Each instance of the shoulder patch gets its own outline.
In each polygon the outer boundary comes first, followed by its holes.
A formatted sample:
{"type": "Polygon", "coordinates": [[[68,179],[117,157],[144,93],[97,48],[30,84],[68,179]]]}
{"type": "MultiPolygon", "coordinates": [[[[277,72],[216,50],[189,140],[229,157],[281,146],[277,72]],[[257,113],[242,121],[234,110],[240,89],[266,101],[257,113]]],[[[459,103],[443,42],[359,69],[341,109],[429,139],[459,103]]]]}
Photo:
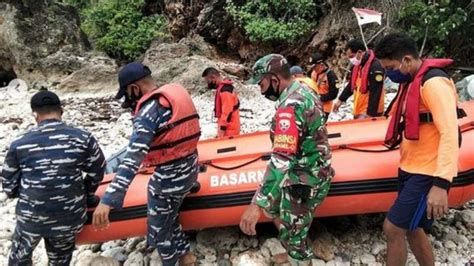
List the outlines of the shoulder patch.
{"type": "Polygon", "coordinates": [[[297,126],[294,107],[285,107],[283,108],[279,108],[276,113],[276,121],[274,137],[273,150],[275,152],[281,152],[296,155],[298,146],[298,139],[299,135],[297,126]]]}
{"type": "Polygon", "coordinates": [[[375,80],[378,82],[382,82],[383,80],[383,74],[377,73],[375,75],[375,80]]]}

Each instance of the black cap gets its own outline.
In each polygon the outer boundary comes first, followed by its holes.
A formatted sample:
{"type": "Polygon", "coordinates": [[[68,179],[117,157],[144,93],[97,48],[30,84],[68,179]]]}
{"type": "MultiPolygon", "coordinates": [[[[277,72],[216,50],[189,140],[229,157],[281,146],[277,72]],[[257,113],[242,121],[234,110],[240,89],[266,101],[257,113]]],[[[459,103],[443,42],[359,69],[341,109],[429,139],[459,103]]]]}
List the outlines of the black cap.
{"type": "Polygon", "coordinates": [[[140,63],[133,62],[126,65],[119,71],[118,75],[119,87],[120,85],[119,90],[116,96],[116,100],[122,98],[125,94],[126,89],[128,85],[132,84],[134,82],[150,75],[151,75],[151,70],[146,66],[140,63]]]}
{"type": "Polygon", "coordinates": [[[310,63],[314,64],[318,64],[323,62],[324,60],[324,56],[320,53],[315,53],[311,56],[310,61],[310,63]]]}
{"type": "Polygon", "coordinates": [[[37,93],[31,98],[31,107],[32,109],[47,106],[61,106],[61,103],[59,97],[54,93],[50,91],[44,90],[42,90],[37,93]]]}

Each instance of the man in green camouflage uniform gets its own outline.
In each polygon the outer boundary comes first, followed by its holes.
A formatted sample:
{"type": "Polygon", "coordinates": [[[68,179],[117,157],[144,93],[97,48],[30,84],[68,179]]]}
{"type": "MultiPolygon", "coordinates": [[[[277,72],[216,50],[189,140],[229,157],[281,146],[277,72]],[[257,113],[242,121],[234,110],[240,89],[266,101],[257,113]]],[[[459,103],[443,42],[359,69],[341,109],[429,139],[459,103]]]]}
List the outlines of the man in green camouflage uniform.
{"type": "Polygon", "coordinates": [[[335,172],[331,167],[331,153],[324,121],[324,115],[321,102],[311,89],[304,86],[292,79],[287,61],[282,55],[270,54],[258,60],[253,67],[253,75],[249,83],[259,85],[262,93],[266,98],[277,102],[276,114],[272,121],[271,132],[271,139],[273,143],[273,152],[262,183],[256,193],[250,205],[244,213],[241,220],[240,226],[243,232],[250,235],[256,235],[255,226],[260,216],[260,208],[268,216],[273,219],[279,230],[279,238],[289,255],[280,256],[276,263],[290,262],[296,265],[308,265],[313,254],[307,243],[307,236],[313,217],[315,208],[322,202],[329,190],[330,182],[335,172]]]}

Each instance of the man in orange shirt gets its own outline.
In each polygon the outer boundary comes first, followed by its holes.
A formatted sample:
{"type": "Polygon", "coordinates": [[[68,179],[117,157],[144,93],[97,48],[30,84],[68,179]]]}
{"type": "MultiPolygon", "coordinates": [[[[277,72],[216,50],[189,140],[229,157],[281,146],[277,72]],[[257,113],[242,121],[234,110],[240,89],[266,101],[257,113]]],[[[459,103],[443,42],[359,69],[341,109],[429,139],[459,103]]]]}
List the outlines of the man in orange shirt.
{"type": "Polygon", "coordinates": [[[216,89],[215,99],[214,114],[218,121],[218,137],[231,136],[240,135],[240,118],[239,107],[240,103],[232,81],[227,79],[222,79],[222,78],[218,70],[212,67],[210,67],[205,69],[202,75],[208,85],[208,89],[216,89]]]}
{"type": "Polygon", "coordinates": [[[330,69],[324,61],[323,55],[319,53],[315,53],[310,59],[310,63],[313,64],[312,70],[310,75],[312,80],[317,84],[317,88],[316,92],[320,97],[320,99],[323,103],[323,108],[326,118],[327,118],[332,110],[333,104],[333,100],[337,98],[338,90],[336,86],[337,81],[337,77],[335,73],[330,69]]]}
{"type": "Polygon", "coordinates": [[[384,232],[387,237],[388,246],[387,251],[387,265],[405,265],[407,257],[407,251],[406,240],[420,265],[434,265],[434,258],[431,245],[424,230],[430,228],[434,219],[439,218],[448,212],[448,191],[453,178],[457,175],[458,155],[460,143],[457,118],[462,116],[462,110],[457,109],[457,96],[454,84],[447,74],[443,69],[454,61],[447,59],[421,59],[418,54],[415,41],[403,33],[393,33],[384,37],[377,46],[375,52],[390,79],[395,82],[400,83],[400,91],[393,109],[385,141],[387,145],[394,147],[400,144],[401,157],[399,175],[399,189],[397,198],[387,215],[384,225],[384,232]]]}
{"type": "Polygon", "coordinates": [[[346,55],[349,59],[353,66],[351,72],[351,79],[348,84],[343,90],[338,99],[334,104],[333,111],[337,112],[342,104],[346,102],[349,97],[354,96],[353,111],[354,119],[360,119],[370,117],[382,116],[384,109],[384,100],[385,96],[383,87],[384,75],[383,69],[380,63],[375,57],[373,51],[369,49],[367,50],[363,42],[354,38],[347,43],[346,55]]]}

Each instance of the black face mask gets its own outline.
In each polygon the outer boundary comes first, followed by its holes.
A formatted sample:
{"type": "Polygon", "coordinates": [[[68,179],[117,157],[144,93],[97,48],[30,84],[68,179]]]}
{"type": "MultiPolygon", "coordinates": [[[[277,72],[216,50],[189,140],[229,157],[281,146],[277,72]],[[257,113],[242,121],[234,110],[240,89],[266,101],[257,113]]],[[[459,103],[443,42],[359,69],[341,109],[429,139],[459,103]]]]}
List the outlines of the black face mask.
{"type": "MultiPolygon", "coordinates": [[[[280,95],[279,91],[278,93],[278,88],[279,86],[276,88],[273,87],[273,82],[270,81],[270,83],[268,89],[263,93],[261,94],[263,95],[268,99],[272,101],[276,101],[279,99],[280,95]]],[[[280,84],[280,81],[278,77],[276,77],[278,81],[278,85],[280,84]]]]}
{"type": "Polygon", "coordinates": [[[209,82],[208,85],[208,89],[213,90],[217,88],[217,84],[214,82],[209,82]]]}
{"type": "Polygon", "coordinates": [[[121,106],[121,107],[126,109],[129,108],[133,110],[131,111],[135,111],[137,104],[140,99],[143,95],[141,91],[140,89],[138,95],[135,95],[132,90],[132,94],[130,95],[129,96],[126,92],[125,95],[125,99],[121,106]]]}

